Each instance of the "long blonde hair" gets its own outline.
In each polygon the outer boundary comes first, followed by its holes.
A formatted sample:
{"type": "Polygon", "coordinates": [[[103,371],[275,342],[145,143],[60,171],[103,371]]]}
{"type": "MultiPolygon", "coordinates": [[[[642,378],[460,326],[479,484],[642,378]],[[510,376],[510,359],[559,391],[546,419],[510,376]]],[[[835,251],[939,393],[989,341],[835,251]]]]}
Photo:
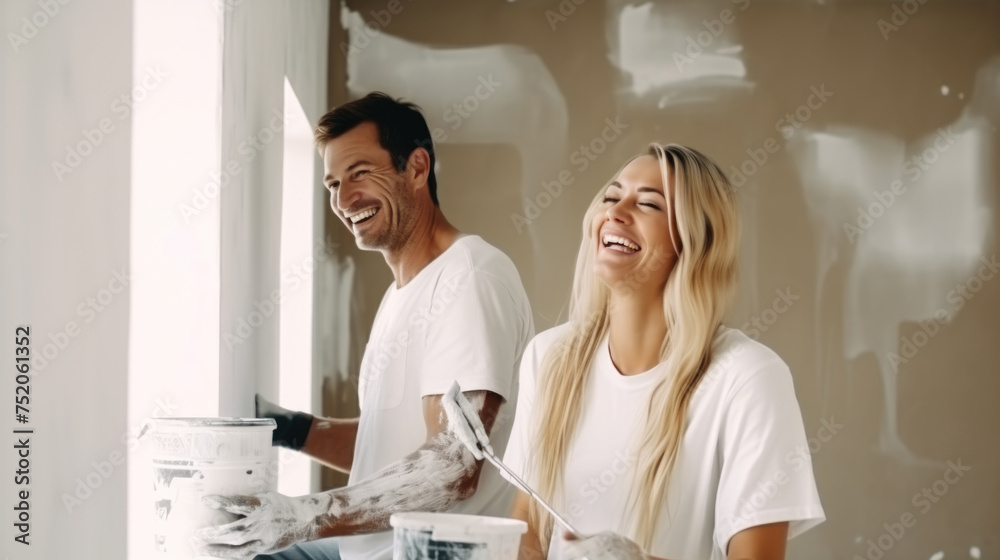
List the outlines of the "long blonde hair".
{"type": "MultiPolygon", "coordinates": [[[[648,398],[644,431],[638,441],[636,471],[628,502],[631,518],[625,520],[626,535],[649,551],[685,428],[685,420],[689,403],[710,362],[713,342],[734,295],[738,273],[739,220],[736,193],[723,171],[705,155],[684,146],[651,144],[646,154],[658,158],[665,193],[669,203],[668,169],[673,171],[674,187],[673,208],[676,219],[677,256],[663,293],[663,309],[668,332],[660,348],[661,376],[648,398]]],[[[544,355],[539,375],[538,398],[533,419],[538,451],[532,463],[534,479],[542,496],[564,505],[561,489],[566,461],[578,424],[591,363],[610,326],[611,291],[594,273],[595,245],[591,225],[602,204],[606,185],[591,202],[583,222],[583,237],[578,255],[569,312],[570,332],[544,355]]],[[[552,517],[533,502],[528,516],[537,529],[544,555],[547,551],[553,528],[552,517]]],[[[651,266],[666,266],[674,258],[672,253],[667,260],[653,258],[651,266]]],[[[638,273],[634,281],[646,282],[645,271],[638,273]]]]}

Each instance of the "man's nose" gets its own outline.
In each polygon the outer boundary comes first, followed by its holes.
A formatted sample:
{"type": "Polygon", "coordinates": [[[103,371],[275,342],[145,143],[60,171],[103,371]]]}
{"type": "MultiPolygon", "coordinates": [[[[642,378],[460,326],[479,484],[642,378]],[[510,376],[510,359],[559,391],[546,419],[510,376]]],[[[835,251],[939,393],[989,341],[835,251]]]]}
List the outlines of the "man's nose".
{"type": "Polygon", "coordinates": [[[335,202],[338,210],[342,213],[346,212],[352,205],[358,201],[361,195],[361,190],[356,186],[349,186],[349,183],[342,183],[336,190],[335,202]]]}

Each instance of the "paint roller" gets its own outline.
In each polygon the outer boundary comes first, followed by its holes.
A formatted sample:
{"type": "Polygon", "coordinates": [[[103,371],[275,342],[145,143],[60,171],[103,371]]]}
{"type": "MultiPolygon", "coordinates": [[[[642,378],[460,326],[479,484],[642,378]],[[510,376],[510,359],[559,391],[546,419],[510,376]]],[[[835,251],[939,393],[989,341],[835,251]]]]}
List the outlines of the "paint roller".
{"type": "Polygon", "coordinates": [[[456,380],[441,401],[449,420],[449,427],[477,459],[485,459],[506,475],[507,480],[527,494],[536,501],[562,525],[577,538],[582,538],[580,534],[573,526],[498,458],[494,454],[487,435],[479,419],[478,413],[461,391],[459,384],[456,380]],[[473,417],[477,422],[472,422],[473,417]]]}

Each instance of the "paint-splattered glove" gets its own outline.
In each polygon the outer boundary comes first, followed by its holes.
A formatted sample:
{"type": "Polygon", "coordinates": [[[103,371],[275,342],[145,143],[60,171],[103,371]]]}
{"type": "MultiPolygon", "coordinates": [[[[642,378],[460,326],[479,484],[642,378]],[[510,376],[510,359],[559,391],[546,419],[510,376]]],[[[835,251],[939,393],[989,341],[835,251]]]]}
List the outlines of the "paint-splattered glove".
{"type": "Polygon", "coordinates": [[[564,535],[564,541],[560,558],[564,560],[575,560],[579,559],[594,560],[647,560],[647,556],[638,544],[619,534],[610,531],[606,531],[601,533],[580,539],[576,539],[570,534],[564,535]]]}
{"type": "Polygon", "coordinates": [[[276,427],[272,434],[272,445],[280,446],[297,451],[301,450],[304,444],[313,420],[313,415],[303,412],[292,411],[281,407],[265,399],[258,393],[255,397],[255,418],[270,418],[275,420],[276,427]]]}
{"type": "Polygon", "coordinates": [[[291,497],[273,492],[267,492],[253,496],[206,496],[201,500],[205,506],[244,516],[236,521],[227,524],[199,529],[194,536],[202,542],[195,544],[202,555],[237,560],[249,560],[259,554],[275,552],[297,543],[318,538],[319,518],[327,514],[332,498],[329,494],[321,494],[291,497]]]}
{"type": "Polygon", "coordinates": [[[459,384],[456,380],[440,401],[448,419],[448,429],[470,450],[477,460],[484,460],[484,455],[477,445],[480,445],[491,454],[494,453],[485,429],[478,412],[461,391],[459,384]]]}

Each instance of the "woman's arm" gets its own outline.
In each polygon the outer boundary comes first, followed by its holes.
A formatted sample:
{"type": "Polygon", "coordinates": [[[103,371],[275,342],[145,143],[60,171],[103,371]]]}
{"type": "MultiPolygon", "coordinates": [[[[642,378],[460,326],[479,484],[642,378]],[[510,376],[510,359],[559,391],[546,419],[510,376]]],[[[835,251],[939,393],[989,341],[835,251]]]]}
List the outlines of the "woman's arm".
{"type": "MultiPolygon", "coordinates": [[[[727,549],[728,560],[784,560],[787,540],[788,521],[752,527],[738,533],[730,539],[727,549]]],[[[571,544],[564,553],[563,558],[597,560],[613,559],[620,560],[669,560],[658,557],[644,554],[636,544],[624,537],[611,531],[588,537],[581,541],[573,539],[568,533],[565,537],[571,544]]],[[[524,556],[525,541],[522,540],[522,555],[520,560],[534,560],[524,556]]],[[[537,542],[536,534],[533,542],[537,542]]]]}
{"type": "Polygon", "coordinates": [[[541,548],[539,536],[536,529],[529,520],[529,510],[531,498],[525,493],[517,489],[510,516],[512,518],[524,521],[528,524],[528,531],[522,536],[519,556],[519,560],[544,560],[541,548]]]}
{"type": "Polygon", "coordinates": [[[789,522],[779,522],[751,527],[737,533],[729,541],[727,553],[728,560],[784,560],[787,540],[789,522]]]}

